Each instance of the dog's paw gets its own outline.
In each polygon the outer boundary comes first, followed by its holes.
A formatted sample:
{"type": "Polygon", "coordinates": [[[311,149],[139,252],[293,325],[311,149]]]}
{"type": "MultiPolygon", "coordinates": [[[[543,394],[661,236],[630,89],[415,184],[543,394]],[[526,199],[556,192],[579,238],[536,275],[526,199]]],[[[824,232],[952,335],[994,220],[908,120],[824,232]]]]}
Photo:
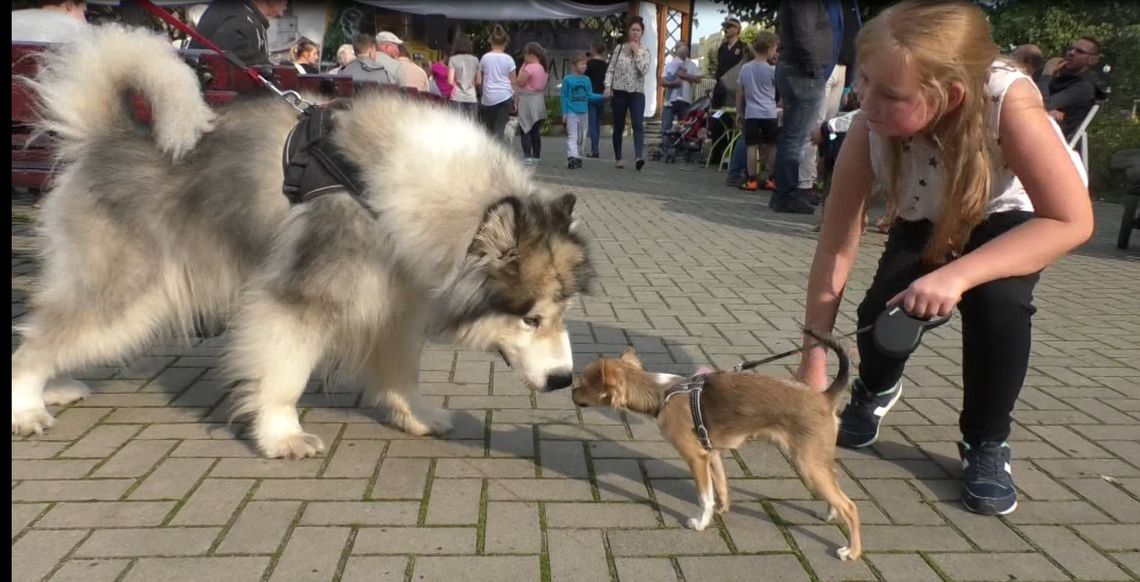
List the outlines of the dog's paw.
{"type": "Polygon", "coordinates": [[[42,435],[44,431],[50,428],[54,425],[55,421],[54,417],[49,413],[45,407],[19,411],[13,410],[12,417],[12,435],[22,436],[42,435]]]}
{"type": "Polygon", "coordinates": [[[836,553],[841,561],[854,561],[860,558],[858,553],[852,550],[848,547],[839,547],[836,553]]]}
{"type": "Polygon", "coordinates": [[[444,435],[452,429],[452,422],[451,415],[447,410],[424,408],[417,410],[413,413],[404,413],[396,416],[393,420],[395,425],[409,434],[416,436],[423,436],[434,435],[439,436],[444,435]]]}
{"type": "Polygon", "coordinates": [[[50,380],[45,387],[44,392],[44,397],[45,404],[50,406],[57,405],[64,405],[72,403],[87,397],[91,393],[86,384],[80,381],[71,379],[50,380]]]}
{"type": "Polygon", "coordinates": [[[318,436],[302,432],[296,432],[265,440],[258,443],[265,457],[270,458],[302,459],[315,456],[325,450],[324,444],[318,436]]]}
{"type": "Polygon", "coordinates": [[[702,520],[698,518],[691,518],[687,520],[686,525],[687,528],[697,531],[702,531],[707,528],[708,522],[702,522],[702,520]]]}

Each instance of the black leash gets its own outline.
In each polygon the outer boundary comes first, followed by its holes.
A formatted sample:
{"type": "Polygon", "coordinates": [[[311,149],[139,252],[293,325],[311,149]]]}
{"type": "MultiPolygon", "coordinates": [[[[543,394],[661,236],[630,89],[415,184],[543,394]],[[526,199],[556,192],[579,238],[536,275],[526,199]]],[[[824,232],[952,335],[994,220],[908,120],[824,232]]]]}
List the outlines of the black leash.
{"type": "MultiPolygon", "coordinates": [[[[751,369],[762,365],[776,361],[821,345],[821,343],[815,343],[807,345],[758,360],[747,361],[734,366],[733,371],[738,372],[751,369]]],[[[841,339],[846,338],[872,330],[875,326],[874,323],[837,337],[841,339]]]]}

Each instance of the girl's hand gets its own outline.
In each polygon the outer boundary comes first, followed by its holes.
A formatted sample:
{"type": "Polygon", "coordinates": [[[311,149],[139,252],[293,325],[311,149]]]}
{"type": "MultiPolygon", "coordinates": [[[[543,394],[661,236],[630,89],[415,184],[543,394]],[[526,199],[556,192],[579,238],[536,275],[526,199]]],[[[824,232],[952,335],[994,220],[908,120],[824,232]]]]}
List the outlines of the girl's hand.
{"type": "Polygon", "coordinates": [[[961,295],[967,290],[965,281],[943,267],[916,280],[905,290],[887,302],[887,307],[901,306],[910,316],[922,319],[948,316],[961,299],[961,295]]]}
{"type": "Polygon", "coordinates": [[[603,98],[608,99],[612,97],[612,89],[608,87],[604,89],[603,98]]]}

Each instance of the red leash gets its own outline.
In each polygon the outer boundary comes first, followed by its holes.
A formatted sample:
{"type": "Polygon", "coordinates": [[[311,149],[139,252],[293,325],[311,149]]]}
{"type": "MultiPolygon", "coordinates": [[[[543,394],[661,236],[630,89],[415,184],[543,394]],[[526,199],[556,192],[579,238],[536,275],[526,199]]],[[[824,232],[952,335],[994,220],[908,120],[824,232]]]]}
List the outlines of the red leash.
{"type": "Polygon", "coordinates": [[[175,17],[149,0],[137,0],[138,4],[151,13],[208,48],[224,57],[247,74],[256,82],[284,99],[300,112],[304,112],[304,105],[308,105],[296,91],[282,91],[266,78],[255,68],[248,66],[235,56],[225,51],[193,28],[175,17]]]}

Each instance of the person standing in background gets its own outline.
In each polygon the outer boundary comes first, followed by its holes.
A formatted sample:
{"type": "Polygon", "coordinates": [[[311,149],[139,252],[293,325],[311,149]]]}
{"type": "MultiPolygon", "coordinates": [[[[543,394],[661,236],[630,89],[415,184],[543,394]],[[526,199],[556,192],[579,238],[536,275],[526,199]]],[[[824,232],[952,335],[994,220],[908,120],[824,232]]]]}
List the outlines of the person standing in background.
{"type": "Polygon", "coordinates": [[[448,63],[450,58],[451,46],[444,48],[441,52],[440,59],[433,63],[430,68],[430,73],[434,83],[438,89],[440,97],[447,101],[451,101],[451,95],[453,91],[453,87],[449,80],[449,67],[448,63]]]}
{"type": "Polygon", "coordinates": [[[482,56],[475,80],[475,84],[482,87],[482,98],[480,115],[490,134],[498,139],[505,139],[505,131],[510,115],[514,97],[514,87],[516,76],[516,67],[514,59],[505,52],[510,39],[501,25],[495,24],[491,36],[491,50],[482,56]]]}
{"type": "Polygon", "coordinates": [[[479,59],[473,55],[473,43],[468,35],[460,33],[456,37],[452,47],[452,54],[448,61],[448,83],[452,86],[451,101],[457,105],[461,111],[472,119],[476,119],[478,115],[478,98],[475,81],[480,64],[479,59]]]}
{"type": "Polygon", "coordinates": [[[536,165],[541,157],[541,138],[543,126],[546,118],[545,90],[549,76],[546,70],[546,57],[542,46],[536,42],[529,42],[524,49],[524,64],[516,79],[516,86],[518,90],[518,119],[525,165],[536,165]]]}
{"type": "Polygon", "coordinates": [[[588,117],[588,107],[591,102],[603,99],[602,95],[592,91],[592,81],[584,74],[587,66],[587,57],[577,52],[570,58],[571,74],[564,76],[561,92],[561,99],[563,120],[567,133],[567,169],[575,169],[583,167],[580,151],[588,117]]]}
{"type": "Polygon", "coordinates": [[[627,41],[618,47],[614,52],[607,70],[605,96],[613,98],[612,105],[614,117],[613,140],[616,168],[624,168],[622,144],[626,115],[630,117],[634,138],[636,168],[639,172],[644,167],[644,129],[643,120],[645,105],[645,80],[650,64],[649,50],[641,42],[644,31],[644,20],[640,17],[633,17],[628,26],[626,37],[627,41]]]}
{"type": "MultiPolygon", "coordinates": [[[[604,94],[608,62],[604,57],[605,47],[603,43],[598,42],[593,45],[591,54],[586,66],[585,75],[590,79],[593,93],[604,94]]],[[[590,148],[585,157],[598,158],[600,154],[599,146],[601,122],[604,116],[606,102],[602,100],[591,100],[588,106],[588,115],[590,148]]]]}
{"type": "MultiPolygon", "coordinates": [[[[227,52],[231,53],[248,66],[271,64],[268,54],[267,34],[269,20],[284,16],[289,0],[244,0],[240,2],[214,2],[206,9],[197,25],[197,31],[227,52]]],[[[189,44],[189,49],[205,49],[206,47],[195,40],[189,44]]]]}
{"type": "MultiPolygon", "coordinates": [[[[730,95],[728,83],[736,79],[727,79],[726,74],[744,61],[747,57],[744,45],[739,39],[742,28],[740,19],[729,17],[722,24],[724,38],[717,51],[716,84],[712,92],[710,107],[712,111],[733,105],[734,97],[730,95]]],[[[714,147],[710,153],[710,159],[720,160],[728,141],[720,138],[736,124],[735,116],[726,113],[711,121],[710,134],[714,147]]],[[[744,181],[736,182],[730,175],[728,186],[740,186],[744,181]]]]}

